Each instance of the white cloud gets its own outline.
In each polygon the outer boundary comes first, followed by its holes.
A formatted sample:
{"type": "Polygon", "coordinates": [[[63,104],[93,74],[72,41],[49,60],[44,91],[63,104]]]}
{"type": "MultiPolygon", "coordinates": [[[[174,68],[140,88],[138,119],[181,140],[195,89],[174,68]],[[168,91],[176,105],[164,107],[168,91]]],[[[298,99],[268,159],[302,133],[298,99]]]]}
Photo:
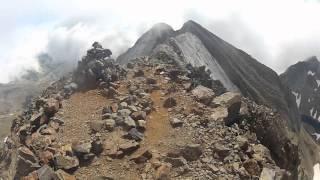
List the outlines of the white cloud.
{"type": "Polygon", "coordinates": [[[0,82],[5,82],[25,68],[37,67],[35,57],[39,52],[48,51],[58,60],[66,60],[75,61],[94,40],[102,41],[104,45],[118,54],[133,43],[139,35],[158,22],[165,22],[178,29],[186,19],[194,19],[224,39],[249,53],[263,63],[280,72],[284,71],[287,66],[312,55],[319,55],[320,43],[320,4],[315,1],[291,0],[270,0],[266,1],[246,0],[241,1],[235,0],[227,0],[223,1],[215,0],[177,0],[173,1],[166,0],[160,1],[138,0],[134,1],[114,0],[109,1],[93,0],[53,0],[49,1],[33,0],[28,1],[12,0],[10,1],[2,2],[0,9],[1,13],[0,18],[1,25],[0,32],[0,64],[3,69],[0,78],[0,82]]]}

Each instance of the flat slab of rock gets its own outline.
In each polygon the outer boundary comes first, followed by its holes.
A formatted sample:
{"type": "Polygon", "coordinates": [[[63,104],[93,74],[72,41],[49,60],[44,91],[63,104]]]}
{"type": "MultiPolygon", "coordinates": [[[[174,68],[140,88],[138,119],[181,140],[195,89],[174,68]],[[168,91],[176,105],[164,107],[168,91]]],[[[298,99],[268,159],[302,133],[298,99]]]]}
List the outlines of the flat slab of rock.
{"type": "Polygon", "coordinates": [[[79,160],[75,157],[59,155],[55,157],[54,160],[55,167],[58,169],[69,170],[77,168],[79,165],[79,160]]]}

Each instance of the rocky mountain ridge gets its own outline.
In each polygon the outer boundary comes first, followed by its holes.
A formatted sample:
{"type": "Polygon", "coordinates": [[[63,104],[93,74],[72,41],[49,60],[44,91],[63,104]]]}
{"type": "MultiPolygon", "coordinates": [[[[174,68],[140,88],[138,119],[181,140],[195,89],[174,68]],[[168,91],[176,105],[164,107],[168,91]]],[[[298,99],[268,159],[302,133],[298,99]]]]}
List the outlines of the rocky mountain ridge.
{"type": "Polygon", "coordinates": [[[279,121],[280,114],[267,107],[259,105],[248,99],[242,97],[239,93],[227,92],[219,81],[211,80],[209,72],[203,71],[203,67],[186,66],[187,70],[179,68],[171,59],[149,57],[139,58],[127,64],[127,68],[123,69],[108,58],[108,54],[106,50],[99,46],[88,51],[88,55],[83,58],[73,76],[61,79],[45,90],[41,97],[35,99],[27,111],[16,119],[13,124],[11,136],[6,140],[5,147],[1,154],[1,171],[3,178],[42,179],[176,179],[287,179],[296,178],[297,174],[294,164],[299,164],[297,147],[288,140],[282,137],[276,128],[285,128],[285,123],[279,121]],[[280,162],[288,169],[281,169],[277,164],[271,151],[259,141],[268,137],[273,134],[280,144],[286,143],[287,157],[282,158],[285,162],[280,162]]]}

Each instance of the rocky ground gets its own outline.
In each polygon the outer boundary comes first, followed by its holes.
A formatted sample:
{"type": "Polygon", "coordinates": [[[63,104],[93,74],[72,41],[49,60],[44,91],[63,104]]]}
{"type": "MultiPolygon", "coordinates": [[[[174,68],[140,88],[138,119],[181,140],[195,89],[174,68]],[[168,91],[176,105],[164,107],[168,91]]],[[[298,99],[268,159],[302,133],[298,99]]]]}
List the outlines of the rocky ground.
{"type": "Polygon", "coordinates": [[[13,178],[30,180],[40,179],[56,179],[61,180],[84,179],[191,179],[290,179],[290,172],[279,168],[274,161],[268,148],[261,144],[257,137],[256,130],[260,128],[255,122],[264,118],[272,118],[278,115],[265,106],[260,106],[236,93],[226,92],[220,83],[210,79],[210,73],[202,67],[197,68],[189,66],[183,70],[179,68],[173,63],[164,59],[155,59],[151,57],[145,57],[134,60],[124,68],[117,65],[109,57],[111,53],[96,42],[79,64],[73,76],[64,78],[54,84],[45,91],[42,96],[34,100],[31,106],[13,122],[11,135],[6,141],[1,156],[0,177],[7,179],[13,178]]]}

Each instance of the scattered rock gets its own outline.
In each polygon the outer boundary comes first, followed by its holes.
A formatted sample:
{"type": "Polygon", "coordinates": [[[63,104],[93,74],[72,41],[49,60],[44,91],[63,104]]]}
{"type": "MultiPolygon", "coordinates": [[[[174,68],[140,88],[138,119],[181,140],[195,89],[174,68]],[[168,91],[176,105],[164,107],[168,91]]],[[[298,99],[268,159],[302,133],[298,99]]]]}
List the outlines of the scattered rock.
{"type": "Polygon", "coordinates": [[[126,118],[125,117],[124,123],[125,127],[129,129],[137,127],[136,126],[136,124],[134,120],[129,116],[126,118]]]}
{"type": "Polygon", "coordinates": [[[84,143],[80,143],[72,145],[72,149],[75,153],[80,155],[85,154],[91,153],[90,152],[92,147],[92,143],[91,142],[88,142],[84,143]]]}
{"type": "Polygon", "coordinates": [[[217,153],[218,156],[223,159],[229,155],[230,153],[230,149],[219,143],[217,143],[215,144],[213,149],[215,153],[217,153]]]}
{"type": "Polygon", "coordinates": [[[261,170],[257,162],[258,161],[256,161],[253,159],[249,159],[247,160],[243,163],[243,167],[247,170],[249,174],[256,176],[259,176],[261,171],[261,170]]]}
{"type": "Polygon", "coordinates": [[[181,119],[176,118],[172,118],[171,120],[170,118],[170,123],[172,127],[176,128],[177,127],[181,127],[183,125],[183,121],[179,120],[181,119]]]}
{"type": "Polygon", "coordinates": [[[58,179],[59,180],[76,180],[76,177],[67,173],[64,171],[60,169],[56,171],[56,172],[58,179]]]}
{"type": "Polygon", "coordinates": [[[144,76],[144,74],[143,70],[139,69],[139,70],[134,71],[134,77],[139,77],[144,76]]]}
{"type": "Polygon", "coordinates": [[[148,160],[152,158],[152,155],[150,151],[149,150],[145,150],[143,151],[139,151],[141,152],[135,155],[135,156],[131,158],[131,160],[138,164],[147,162],[148,160]]]}
{"type": "Polygon", "coordinates": [[[167,108],[171,108],[177,105],[177,104],[176,100],[172,97],[167,98],[164,102],[163,107],[167,108]]]}
{"type": "Polygon", "coordinates": [[[138,120],[137,123],[137,128],[140,130],[144,131],[146,128],[146,121],[144,120],[138,120]]]}
{"type": "Polygon", "coordinates": [[[115,120],[111,119],[106,119],[105,122],[105,128],[110,131],[114,131],[113,130],[116,124],[115,120]]]}
{"type": "Polygon", "coordinates": [[[166,157],[164,160],[164,162],[170,163],[172,166],[172,167],[176,168],[178,167],[185,166],[187,163],[186,159],[185,159],[182,157],[175,157],[177,158],[173,157],[166,157]]]}
{"type": "Polygon", "coordinates": [[[121,150],[124,154],[128,155],[131,154],[140,147],[139,143],[138,143],[134,141],[128,141],[119,145],[119,150],[121,150]]]}
{"type": "Polygon", "coordinates": [[[238,144],[240,148],[244,151],[246,151],[248,148],[249,144],[248,139],[242,136],[238,136],[237,139],[238,144]]]}
{"type": "Polygon", "coordinates": [[[47,165],[42,166],[40,169],[39,168],[36,172],[38,176],[39,180],[54,180],[58,178],[57,174],[54,172],[52,168],[47,165]]]}
{"type": "Polygon", "coordinates": [[[202,154],[202,150],[200,144],[189,144],[185,146],[181,151],[182,156],[187,160],[190,161],[194,161],[198,159],[199,159],[202,154]]]}
{"type": "Polygon", "coordinates": [[[137,141],[141,141],[143,138],[143,134],[139,132],[136,128],[131,128],[130,130],[125,137],[127,137],[129,139],[133,139],[137,141]]]}
{"type": "Polygon", "coordinates": [[[157,81],[155,79],[151,78],[146,78],[146,84],[157,84],[157,81]]]}
{"type": "Polygon", "coordinates": [[[137,121],[138,120],[145,120],[147,115],[146,116],[146,112],[142,111],[136,111],[138,112],[133,112],[131,115],[132,119],[137,121]]]}
{"type": "Polygon", "coordinates": [[[76,157],[72,157],[68,156],[59,155],[54,157],[54,162],[55,166],[57,169],[70,170],[76,169],[79,165],[79,161],[76,157]]]}

